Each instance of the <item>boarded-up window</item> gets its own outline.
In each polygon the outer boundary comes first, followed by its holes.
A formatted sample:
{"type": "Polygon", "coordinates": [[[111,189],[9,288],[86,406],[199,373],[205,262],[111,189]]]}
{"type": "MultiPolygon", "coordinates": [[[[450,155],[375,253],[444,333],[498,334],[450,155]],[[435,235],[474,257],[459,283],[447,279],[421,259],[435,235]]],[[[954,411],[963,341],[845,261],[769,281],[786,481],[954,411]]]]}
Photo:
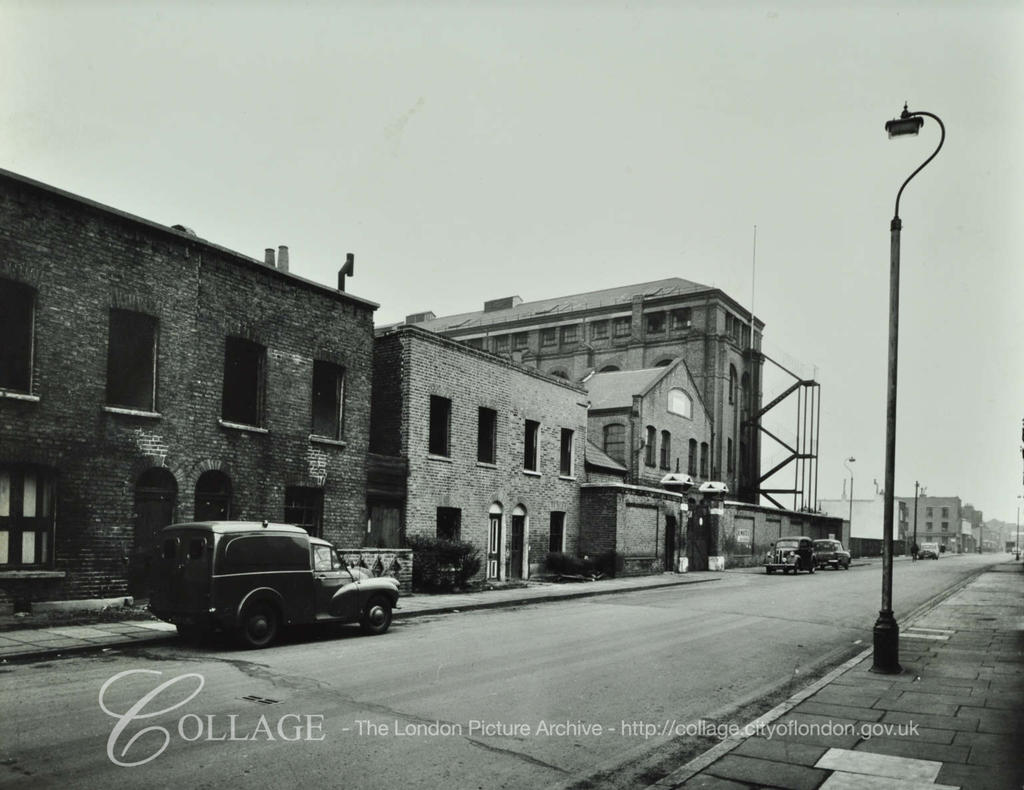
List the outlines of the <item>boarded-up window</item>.
{"type": "Polygon", "coordinates": [[[620,551],[624,556],[657,556],[658,548],[659,516],[657,508],[652,506],[633,505],[627,504],[625,511],[625,526],[619,533],[620,551]]]}
{"type": "Polygon", "coordinates": [[[334,439],[341,439],[344,394],[344,370],[340,366],[324,361],[314,361],[312,388],[312,431],[313,435],[334,439]]]}
{"type": "Polygon", "coordinates": [[[155,412],[157,319],[151,316],[126,310],[114,309],[110,310],[107,367],[106,401],[109,405],[155,412]]]}
{"type": "Polygon", "coordinates": [[[364,545],[368,547],[383,548],[398,548],[402,546],[401,518],[401,509],[397,504],[375,503],[370,505],[370,513],[366,537],[364,545]]]}
{"type": "Polygon", "coordinates": [[[264,373],[266,350],[262,345],[238,337],[227,337],[225,344],[225,354],[222,411],[222,416],[224,420],[245,425],[262,426],[264,383],[264,373]]]}
{"type": "Polygon", "coordinates": [[[450,456],[450,434],[451,402],[448,398],[432,395],[430,399],[430,415],[428,452],[431,454],[446,457],[450,456]]]}
{"type": "Polygon", "coordinates": [[[31,388],[31,377],[35,299],[35,290],[25,285],[9,280],[0,278],[0,388],[28,393],[31,388]]]}

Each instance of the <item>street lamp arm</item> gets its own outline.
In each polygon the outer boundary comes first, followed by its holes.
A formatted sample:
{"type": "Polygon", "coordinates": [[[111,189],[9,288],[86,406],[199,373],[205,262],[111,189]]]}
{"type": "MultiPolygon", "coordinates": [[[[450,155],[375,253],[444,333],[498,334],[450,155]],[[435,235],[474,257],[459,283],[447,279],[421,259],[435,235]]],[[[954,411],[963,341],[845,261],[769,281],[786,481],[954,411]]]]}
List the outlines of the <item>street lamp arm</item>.
{"type": "Polygon", "coordinates": [[[908,177],[903,183],[898,192],[895,204],[894,221],[899,221],[899,206],[901,197],[904,190],[911,180],[928,164],[932,161],[941,149],[944,143],[945,137],[945,128],[943,122],[938,116],[932,113],[923,111],[909,112],[905,108],[901,115],[901,119],[905,119],[913,117],[925,116],[933,119],[940,125],[941,135],[939,144],[933,153],[918,167],[908,177]]]}

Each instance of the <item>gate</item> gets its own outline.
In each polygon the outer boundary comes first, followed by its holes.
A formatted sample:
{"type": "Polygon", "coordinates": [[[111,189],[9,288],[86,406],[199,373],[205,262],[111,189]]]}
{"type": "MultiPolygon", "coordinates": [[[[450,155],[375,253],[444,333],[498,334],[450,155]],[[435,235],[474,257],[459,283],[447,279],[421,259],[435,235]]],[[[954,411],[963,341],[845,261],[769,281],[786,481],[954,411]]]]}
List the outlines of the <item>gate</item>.
{"type": "Polygon", "coordinates": [[[691,512],[688,522],[688,537],[689,569],[693,571],[707,571],[709,567],[708,561],[710,537],[711,518],[705,507],[699,506],[691,512]]]}

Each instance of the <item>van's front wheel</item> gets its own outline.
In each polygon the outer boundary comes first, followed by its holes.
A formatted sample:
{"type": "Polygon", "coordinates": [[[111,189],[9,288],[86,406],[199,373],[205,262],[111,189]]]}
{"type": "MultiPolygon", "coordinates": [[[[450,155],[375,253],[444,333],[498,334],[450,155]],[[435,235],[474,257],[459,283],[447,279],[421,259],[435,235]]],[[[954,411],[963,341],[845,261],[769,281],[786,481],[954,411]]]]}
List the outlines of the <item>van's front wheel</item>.
{"type": "Polygon", "coordinates": [[[371,635],[379,635],[385,633],[389,628],[392,618],[392,606],[390,600],[384,596],[377,595],[370,598],[365,607],[360,619],[360,624],[364,633],[371,635]]]}
{"type": "Polygon", "coordinates": [[[238,633],[240,639],[244,646],[251,648],[263,648],[272,643],[278,633],[280,621],[277,611],[272,605],[264,603],[257,603],[247,607],[242,617],[238,633]]]}

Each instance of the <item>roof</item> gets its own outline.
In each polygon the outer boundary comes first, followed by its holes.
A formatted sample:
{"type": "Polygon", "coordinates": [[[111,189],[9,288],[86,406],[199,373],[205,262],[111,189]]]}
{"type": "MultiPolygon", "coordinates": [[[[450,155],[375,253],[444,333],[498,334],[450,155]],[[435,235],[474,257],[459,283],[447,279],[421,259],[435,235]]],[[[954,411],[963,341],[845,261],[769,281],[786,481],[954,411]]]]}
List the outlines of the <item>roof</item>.
{"type": "Polygon", "coordinates": [[[600,448],[588,439],[585,448],[585,464],[592,466],[608,469],[624,473],[628,472],[627,468],[609,456],[600,448]]]}
{"type": "Polygon", "coordinates": [[[646,299],[668,296],[692,294],[713,289],[709,286],[674,277],[645,283],[635,284],[530,302],[523,302],[512,307],[485,312],[483,310],[435,318],[415,324],[436,332],[445,332],[492,324],[516,321],[528,318],[547,317],[557,319],[558,315],[619,304],[628,306],[634,296],[642,295],[646,299]]]}
{"type": "Polygon", "coordinates": [[[271,530],[277,532],[288,532],[306,535],[306,530],[296,525],[254,521],[204,521],[200,522],[177,523],[164,528],[168,530],[180,528],[198,529],[223,534],[271,530]]]}
{"type": "Polygon", "coordinates": [[[238,263],[290,281],[327,294],[339,300],[355,304],[373,311],[379,307],[378,303],[354,295],[275,267],[268,266],[265,262],[206,240],[182,225],[167,226],[83,197],[5,169],[0,168],[0,177],[58,198],[135,224],[165,235],[176,238],[180,241],[218,252],[238,263]]]}
{"type": "Polygon", "coordinates": [[[658,379],[667,373],[671,365],[657,368],[599,373],[594,374],[584,381],[584,385],[589,391],[592,410],[626,408],[632,405],[634,396],[645,394],[658,379]]]}

